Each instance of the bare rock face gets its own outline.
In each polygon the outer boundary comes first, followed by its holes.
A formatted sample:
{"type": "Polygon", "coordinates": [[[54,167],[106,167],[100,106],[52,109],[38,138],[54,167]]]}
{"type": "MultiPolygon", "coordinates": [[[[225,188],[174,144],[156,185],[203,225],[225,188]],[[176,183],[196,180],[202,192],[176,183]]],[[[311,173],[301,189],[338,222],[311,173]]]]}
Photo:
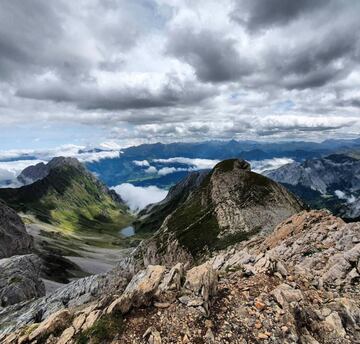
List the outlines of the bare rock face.
{"type": "Polygon", "coordinates": [[[5,258],[0,260],[0,306],[4,307],[30,299],[40,297],[45,295],[45,288],[44,284],[40,278],[41,262],[39,258],[35,255],[31,254],[32,255],[14,256],[10,258],[5,258]]]}
{"type": "Polygon", "coordinates": [[[31,253],[33,246],[33,240],[31,236],[27,233],[24,225],[21,219],[14,210],[13,210],[0,201],[0,258],[10,257],[14,255],[19,255],[24,254],[31,253]]]}
{"type": "Polygon", "coordinates": [[[120,292],[124,290],[128,282],[126,278],[113,272],[100,275],[94,275],[77,280],[70,283],[48,295],[39,298],[31,302],[15,304],[2,309],[0,307],[0,323],[7,324],[0,329],[0,333],[7,333],[24,326],[28,324],[38,323],[43,321],[56,312],[68,307],[77,307],[92,302],[101,296],[115,290],[120,292]]]}
{"type": "Polygon", "coordinates": [[[139,307],[148,304],[154,295],[162,279],[165,272],[165,268],[161,266],[155,266],[149,265],[146,270],[141,271],[133,277],[122,295],[110,305],[107,311],[109,313],[119,310],[121,313],[125,313],[129,311],[131,307],[139,307]]]}
{"type": "Polygon", "coordinates": [[[282,186],[259,174],[250,171],[250,166],[247,162],[239,160],[230,160],[222,162],[215,166],[210,181],[211,188],[210,195],[212,202],[215,206],[215,214],[221,233],[223,237],[243,231],[247,233],[255,231],[269,231],[282,221],[297,212],[303,209],[303,204],[282,186]]]}
{"type": "Polygon", "coordinates": [[[339,216],[350,219],[357,219],[360,215],[360,203],[359,199],[360,191],[360,160],[349,155],[345,154],[333,154],[328,156],[324,157],[307,160],[302,163],[294,162],[295,163],[285,165],[275,170],[266,172],[267,176],[276,181],[282,183],[292,190],[312,206],[316,208],[320,205],[329,209],[339,216]]]}
{"type": "Polygon", "coordinates": [[[209,314],[209,302],[212,297],[216,295],[217,289],[218,278],[217,273],[210,264],[206,263],[199,266],[194,267],[186,273],[186,278],[183,289],[184,295],[178,300],[188,306],[202,307],[199,309],[204,310],[205,314],[209,314]]]}
{"type": "MultiPolygon", "coordinates": [[[[185,310],[201,316],[205,304],[209,306],[212,298],[216,295],[218,276],[209,263],[188,271],[185,279],[183,266],[178,265],[169,270],[162,266],[149,266],[134,276],[123,291],[116,290],[121,293],[119,297],[115,294],[103,296],[85,307],[63,309],[55,312],[42,321],[35,325],[30,325],[30,330],[26,331],[22,330],[0,337],[0,341],[11,344],[43,342],[50,343],[76,343],[80,339],[88,341],[94,337],[94,342],[111,342],[113,336],[119,336],[121,332],[121,326],[122,317],[126,316],[130,311],[135,312],[139,307],[154,306],[160,309],[166,309],[177,303],[185,310]],[[196,299],[200,302],[186,305],[177,300],[186,293],[192,300],[196,299]],[[170,295],[174,296],[167,303],[158,301],[163,299],[163,294],[170,295]],[[98,328],[102,329],[102,338],[96,338],[98,328]]],[[[155,327],[151,325],[140,337],[148,343],[161,343],[161,335],[155,327]]]]}
{"type": "Polygon", "coordinates": [[[360,280],[358,265],[360,258],[360,224],[356,223],[346,224],[340,219],[332,215],[326,211],[312,211],[310,212],[303,212],[292,217],[277,227],[274,232],[265,239],[261,247],[268,250],[268,254],[295,266],[297,271],[311,275],[315,282],[320,287],[325,285],[330,286],[341,286],[345,288],[350,288],[355,283],[360,280]]]}

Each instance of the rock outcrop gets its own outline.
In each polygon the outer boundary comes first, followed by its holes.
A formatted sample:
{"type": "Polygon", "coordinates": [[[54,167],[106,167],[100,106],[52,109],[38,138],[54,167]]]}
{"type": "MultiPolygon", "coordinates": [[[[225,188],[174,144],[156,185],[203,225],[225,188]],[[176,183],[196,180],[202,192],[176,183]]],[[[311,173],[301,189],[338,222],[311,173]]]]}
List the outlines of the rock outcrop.
{"type": "Polygon", "coordinates": [[[17,178],[19,182],[25,185],[30,184],[34,182],[42,179],[49,175],[50,171],[57,168],[62,167],[65,165],[72,166],[76,168],[81,168],[82,166],[78,160],[74,158],[68,157],[55,157],[46,164],[42,162],[35,165],[28,166],[21,172],[17,178]]]}
{"type": "Polygon", "coordinates": [[[4,307],[24,301],[34,298],[37,298],[45,295],[45,287],[43,282],[40,278],[41,266],[41,261],[36,255],[30,254],[31,255],[15,256],[8,258],[0,259],[0,307],[4,307]]]}
{"type": "MultiPolygon", "coordinates": [[[[115,294],[104,296],[80,309],[71,308],[55,311],[42,322],[22,328],[21,330],[8,335],[3,335],[0,339],[5,343],[36,343],[40,341],[48,343],[72,343],[91,340],[105,343],[121,335],[123,318],[129,314],[130,310],[136,311],[141,307],[148,306],[165,309],[177,304],[184,309],[190,309],[191,313],[200,315],[208,310],[212,299],[216,294],[218,279],[217,273],[213,270],[212,265],[208,264],[189,270],[186,274],[181,266],[177,266],[169,270],[162,266],[148,266],[146,270],[141,271],[132,278],[119,297],[115,294]],[[194,301],[184,305],[184,295],[194,301]],[[165,297],[168,302],[163,302],[165,297]]],[[[161,337],[158,331],[149,327],[142,336],[148,342],[161,343],[161,337]]]]}
{"type": "Polygon", "coordinates": [[[170,266],[180,262],[184,263],[207,256],[212,252],[223,249],[230,245],[248,238],[257,233],[269,232],[278,224],[285,219],[303,209],[303,204],[281,185],[257,173],[251,172],[249,163],[241,160],[233,159],[220,162],[172,213],[167,216],[158,232],[149,240],[142,243],[137,249],[136,256],[142,258],[145,266],[149,264],[162,264],[170,266]]]}
{"type": "Polygon", "coordinates": [[[40,322],[47,319],[51,315],[67,307],[75,307],[83,305],[97,299],[104,294],[116,291],[121,293],[125,288],[128,281],[127,279],[113,271],[109,273],[100,275],[94,275],[77,280],[66,285],[50,294],[31,302],[15,304],[0,310],[0,323],[7,325],[0,329],[0,333],[5,331],[5,333],[26,325],[40,322]]]}
{"type": "Polygon", "coordinates": [[[18,255],[30,253],[33,247],[33,241],[31,236],[27,234],[25,227],[21,219],[14,210],[10,208],[0,201],[0,258],[10,257],[14,255],[18,255]]]}

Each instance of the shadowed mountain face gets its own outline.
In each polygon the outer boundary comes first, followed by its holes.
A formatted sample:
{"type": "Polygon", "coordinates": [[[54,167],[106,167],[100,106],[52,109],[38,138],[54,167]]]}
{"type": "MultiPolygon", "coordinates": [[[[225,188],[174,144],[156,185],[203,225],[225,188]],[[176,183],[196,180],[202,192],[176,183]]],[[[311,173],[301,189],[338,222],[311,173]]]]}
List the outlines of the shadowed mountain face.
{"type": "Polygon", "coordinates": [[[139,219],[133,223],[137,232],[153,232],[159,229],[165,218],[175,210],[179,206],[186,201],[191,192],[201,184],[208,174],[208,172],[205,171],[201,172],[192,172],[175,185],[171,187],[167,196],[163,201],[155,204],[151,204],[148,206],[138,214],[139,219]]]}
{"type": "Polygon", "coordinates": [[[35,169],[26,169],[21,175],[28,180],[33,177],[36,181],[34,183],[15,189],[9,188],[0,190],[0,198],[16,210],[33,214],[42,221],[58,225],[65,229],[74,230],[80,229],[111,230],[118,229],[127,224],[130,219],[127,209],[118,196],[101,183],[79,163],[76,159],[59,157],[52,160],[46,165],[37,165],[36,173],[31,174],[35,169]],[[42,179],[36,180],[42,175],[42,179]]]}
{"type": "Polygon", "coordinates": [[[0,259],[17,255],[30,253],[33,248],[33,240],[31,236],[27,234],[25,227],[21,219],[14,210],[5,205],[4,203],[0,202],[0,259]]]}
{"type": "MultiPolygon", "coordinates": [[[[303,209],[303,203],[282,186],[266,177],[250,171],[250,165],[243,160],[231,159],[219,163],[187,197],[165,220],[153,239],[144,245],[146,251],[145,255],[150,262],[156,262],[157,257],[164,256],[164,252],[171,256],[165,259],[175,262],[180,256],[187,257],[198,257],[207,251],[220,250],[230,245],[243,240],[259,232],[267,232],[272,230],[275,226],[286,218],[303,209]]],[[[160,217],[162,209],[154,205],[155,212],[150,212],[150,216],[154,217],[157,210],[160,217]]]]}
{"type": "Polygon", "coordinates": [[[302,163],[294,163],[283,166],[276,170],[267,172],[266,175],[274,180],[283,184],[309,204],[311,207],[318,208],[326,207],[336,214],[346,218],[356,218],[360,216],[360,203],[359,199],[360,193],[360,160],[353,154],[335,154],[322,158],[307,160],[302,163]]]}

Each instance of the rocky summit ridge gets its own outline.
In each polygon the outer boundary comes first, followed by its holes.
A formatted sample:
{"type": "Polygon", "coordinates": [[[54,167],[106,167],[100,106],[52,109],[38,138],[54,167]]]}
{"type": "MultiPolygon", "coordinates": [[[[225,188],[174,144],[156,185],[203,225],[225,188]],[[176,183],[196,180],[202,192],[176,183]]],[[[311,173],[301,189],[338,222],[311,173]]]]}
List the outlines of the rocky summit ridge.
{"type": "Polygon", "coordinates": [[[270,231],[279,223],[290,216],[304,209],[303,203],[279,184],[259,174],[252,172],[248,163],[242,160],[230,159],[217,164],[209,174],[189,193],[187,198],[172,212],[166,217],[159,230],[148,240],[143,241],[139,246],[135,255],[142,257],[144,265],[161,263],[165,265],[196,260],[202,260],[212,252],[220,250],[230,245],[248,238],[257,233],[262,233],[270,231]]]}
{"type": "Polygon", "coordinates": [[[145,240],[113,270],[108,273],[77,280],[49,295],[0,309],[0,342],[8,344],[45,343],[49,344],[82,343],[142,343],[146,344],[199,343],[254,343],[347,344],[360,342],[360,292],[359,288],[360,270],[360,223],[347,223],[325,211],[305,211],[302,203],[282,186],[266,178],[250,171],[250,166],[246,162],[233,159],[218,164],[165,219],[163,223],[150,239],[145,240]],[[194,251],[182,238],[190,233],[198,250],[194,251]]]}

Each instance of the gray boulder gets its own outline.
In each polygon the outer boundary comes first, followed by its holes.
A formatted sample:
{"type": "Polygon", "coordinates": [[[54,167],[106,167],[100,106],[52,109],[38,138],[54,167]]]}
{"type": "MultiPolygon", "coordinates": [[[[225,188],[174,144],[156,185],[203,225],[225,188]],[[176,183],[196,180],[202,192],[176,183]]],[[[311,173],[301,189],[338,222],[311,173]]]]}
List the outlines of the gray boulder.
{"type": "Polygon", "coordinates": [[[40,258],[35,255],[31,254],[30,255],[16,256],[9,258],[0,259],[0,306],[4,307],[27,300],[45,295],[45,287],[43,282],[40,278],[41,264],[40,258]]]}
{"type": "Polygon", "coordinates": [[[10,208],[0,201],[0,259],[3,258],[10,257],[14,255],[21,255],[31,253],[33,246],[33,240],[31,236],[27,233],[24,225],[21,219],[14,210],[10,208]]]}

